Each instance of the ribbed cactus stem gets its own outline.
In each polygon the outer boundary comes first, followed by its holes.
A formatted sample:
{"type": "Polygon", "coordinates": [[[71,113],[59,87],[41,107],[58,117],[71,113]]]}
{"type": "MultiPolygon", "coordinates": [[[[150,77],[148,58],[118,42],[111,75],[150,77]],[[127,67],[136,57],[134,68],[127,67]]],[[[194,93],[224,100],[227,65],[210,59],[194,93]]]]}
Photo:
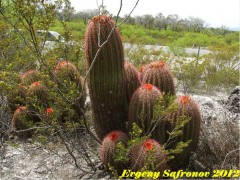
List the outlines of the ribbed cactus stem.
{"type": "Polygon", "coordinates": [[[132,125],[134,122],[142,129],[142,133],[145,134],[150,130],[151,124],[153,120],[153,110],[155,105],[158,100],[158,99],[162,97],[162,94],[158,88],[153,85],[149,84],[144,84],[136,90],[132,96],[129,107],[128,116],[128,127],[129,131],[132,131],[132,125]]]}
{"type": "Polygon", "coordinates": [[[168,66],[166,62],[162,61],[157,61],[159,62],[155,62],[151,63],[145,67],[142,73],[142,82],[145,83],[149,83],[154,85],[160,89],[163,94],[170,95],[172,96],[175,95],[175,89],[173,79],[173,77],[168,66]]]}
{"type": "Polygon", "coordinates": [[[186,168],[188,164],[191,153],[197,149],[197,144],[198,144],[201,126],[202,119],[201,114],[199,108],[197,104],[191,97],[187,96],[179,96],[169,108],[171,111],[169,110],[164,120],[160,121],[155,133],[154,138],[158,140],[161,143],[166,143],[169,138],[167,131],[171,133],[183,122],[185,121],[185,125],[180,129],[182,131],[182,135],[172,138],[172,136],[165,149],[172,149],[176,148],[177,143],[181,141],[184,142],[191,141],[186,149],[180,154],[176,154],[174,159],[170,161],[170,165],[173,169],[186,168]],[[165,139],[162,138],[165,137],[165,139]]]}
{"type": "Polygon", "coordinates": [[[100,45],[108,39],[107,43],[103,46],[96,57],[94,64],[88,76],[88,84],[93,114],[94,125],[97,136],[101,139],[107,134],[113,130],[117,130],[126,131],[126,127],[125,123],[127,118],[127,106],[125,89],[124,74],[124,61],[123,46],[119,31],[116,29],[114,29],[114,23],[110,16],[103,15],[92,18],[88,24],[85,36],[85,53],[87,68],[88,70],[92,64],[100,45]],[[111,32],[113,33],[108,37],[111,32]]]}
{"type": "Polygon", "coordinates": [[[158,171],[162,172],[166,169],[168,168],[166,157],[163,151],[163,149],[161,145],[156,141],[152,139],[147,139],[147,140],[134,146],[130,149],[130,169],[133,171],[150,170],[154,171],[158,171]]]}
{"type": "Polygon", "coordinates": [[[123,169],[127,167],[127,164],[126,164],[122,162],[117,162],[115,161],[117,146],[117,145],[120,141],[123,145],[126,145],[128,140],[128,136],[126,133],[119,131],[112,131],[104,138],[101,145],[101,149],[100,156],[101,160],[106,167],[110,166],[109,165],[114,167],[118,172],[120,174],[122,173],[123,169]]]}
{"type": "Polygon", "coordinates": [[[127,102],[130,103],[131,98],[136,89],[141,86],[141,84],[140,80],[138,76],[138,72],[136,68],[135,69],[134,65],[126,61],[125,62],[124,66],[125,70],[125,76],[126,74],[125,84],[126,90],[127,102]]]}

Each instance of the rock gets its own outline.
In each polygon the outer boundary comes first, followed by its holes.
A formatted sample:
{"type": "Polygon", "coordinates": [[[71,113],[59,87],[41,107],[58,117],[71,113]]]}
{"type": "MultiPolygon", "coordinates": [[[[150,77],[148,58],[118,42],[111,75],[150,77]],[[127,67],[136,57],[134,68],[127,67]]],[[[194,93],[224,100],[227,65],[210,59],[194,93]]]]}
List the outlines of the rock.
{"type": "Polygon", "coordinates": [[[233,112],[238,113],[240,113],[240,86],[236,86],[236,87],[230,94],[226,103],[228,109],[233,112]]]}

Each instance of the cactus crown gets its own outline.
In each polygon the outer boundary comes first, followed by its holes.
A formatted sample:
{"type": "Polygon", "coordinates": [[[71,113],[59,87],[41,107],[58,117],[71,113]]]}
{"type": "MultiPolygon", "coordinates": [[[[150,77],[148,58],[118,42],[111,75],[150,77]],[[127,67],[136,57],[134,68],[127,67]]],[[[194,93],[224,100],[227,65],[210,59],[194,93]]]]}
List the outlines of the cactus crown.
{"type": "Polygon", "coordinates": [[[22,76],[19,77],[24,78],[30,74],[35,73],[37,72],[34,70],[30,70],[26,72],[20,75],[22,76]]]}
{"type": "Polygon", "coordinates": [[[104,15],[99,15],[101,16],[97,15],[99,16],[94,16],[92,19],[92,21],[96,24],[97,23],[101,23],[102,24],[106,23],[112,19],[108,16],[104,15]]]}
{"type": "Polygon", "coordinates": [[[30,86],[32,87],[35,86],[39,86],[40,84],[40,82],[38,81],[33,82],[30,86]]]}
{"type": "Polygon", "coordinates": [[[115,141],[118,139],[118,132],[117,131],[113,131],[109,136],[110,140],[115,141]]]}
{"type": "Polygon", "coordinates": [[[143,84],[142,87],[143,88],[150,91],[153,89],[153,85],[151,84],[143,84]]]}
{"type": "Polygon", "coordinates": [[[182,104],[186,104],[191,101],[191,98],[188,96],[180,96],[179,99],[182,104]]]}
{"type": "Polygon", "coordinates": [[[166,64],[164,61],[157,61],[159,62],[154,62],[150,64],[152,68],[162,68],[167,65],[166,64]]]}
{"type": "Polygon", "coordinates": [[[149,139],[145,141],[144,146],[145,150],[148,151],[152,149],[153,149],[154,145],[152,141],[152,140],[149,139]]]}

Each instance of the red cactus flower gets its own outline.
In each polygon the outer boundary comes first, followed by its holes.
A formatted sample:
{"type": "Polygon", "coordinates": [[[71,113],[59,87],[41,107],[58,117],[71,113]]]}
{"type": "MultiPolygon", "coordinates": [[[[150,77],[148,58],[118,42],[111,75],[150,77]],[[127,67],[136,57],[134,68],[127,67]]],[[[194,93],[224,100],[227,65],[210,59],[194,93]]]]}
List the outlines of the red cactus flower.
{"type": "Polygon", "coordinates": [[[180,102],[184,104],[186,104],[192,99],[188,96],[180,96],[180,102]]]}
{"type": "Polygon", "coordinates": [[[142,88],[143,87],[145,89],[149,90],[149,91],[153,89],[153,85],[151,84],[143,84],[142,88]]]}
{"type": "Polygon", "coordinates": [[[110,134],[110,138],[112,141],[116,141],[118,138],[118,134],[115,130],[115,132],[113,132],[110,134]]]}
{"type": "Polygon", "coordinates": [[[53,113],[53,108],[50,107],[46,109],[47,116],[48,116],[53,113]]]}
{"type": "Polygon", "coordinates": [[[34,85],[35,86],[39,86],[40,84],[40,82],[38,81],[36,81],[32,83],[31,86],[34,85]]]}
{"type": "Polygon", "coordinates": [[[144,143],[144,147],[146,151],[148,151],[152,149],[154,145],[153,144],[151,140],[148,140],[144,143]]]}

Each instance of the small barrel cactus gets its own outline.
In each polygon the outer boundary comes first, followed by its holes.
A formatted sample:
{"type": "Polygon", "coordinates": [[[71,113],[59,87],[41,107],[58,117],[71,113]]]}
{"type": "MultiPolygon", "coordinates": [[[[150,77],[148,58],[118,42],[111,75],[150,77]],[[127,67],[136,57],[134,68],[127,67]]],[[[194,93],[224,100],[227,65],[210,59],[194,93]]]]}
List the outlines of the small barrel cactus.
{"type": "Polygon", "coordinates": [[[168,163],[173,169],[186,168],[188,164],[191,153],[196,150],[199,139],[200,132],[202,119],[200,111],[198,106],[194,100],[188,96],[179,96],[169,108],[169,110],[166,110],[166,117],[161,122],[160,120],[153,137],[161,143],[166,143],[169,138],[169,134],[166,132],[174,132],[177,128],[183,132],[175,137],[170,137],[171,139],[166,146],[166,149],[176,149],[177,143],[181,141],[184,142],[191,140],[187,148],[184,149],[182,153],[174,155],[176,157],[168,163]],[[183,127],[179,126],[183,122],[183,127]]]}
{"type": "Polygon", "coordinates": [[[68,61],[63,61],[59,62],[55,68],[55,70],[54,71],[57,77],[60,81],[65,80],[70,80],[76,82],[78,82],[78,79],[80,75],[78,69],[77,71],[77,67],[75,65],[68,61]]]}
{"type": "Polygon", "coordinates": [[[120,34],[118,30],[114,28],[115,24],[111,17],[105,15],[101,15],[92,18],[89,23],[86,30],[85,39],[85,55],[86,59],[87,69],[91,68],[90,72],[88,76],[88,84],[92,110],[93,118],[94,125],[97,136],[102,140],[105,135],[114,130],[126,131],[127,107],[126,95],[125,90],[125,86],[124,59],[124,54],[122,40],[120,34]],[[99,49],[99,45],[106,41],[108,39],[107,43],[103,45],[99,52],[99,53],[94,62],[93,61],[95,56],[99,49]],[[111,36],[108,35],[112,32],[111,36]]]}
{"type": "Polygon", "coordinates": [[[38,72],[39,71],[34,70],[30,70],[26,72],[21,75],[20,78],[22,84],[27,86],[32,84],[33,82],[41,80],[40,79],[38,72]]]}
{"type": "Polygon", "coordinates": [[[130,169],[133,171],[142,171],[146,170],[159,171],[162,173],[164,170],[168,169],[167,160],[162,147],[158,142],[152,139],[147,139],[145,141],[133,146],[130,150],[129,157],[130,155],[130,169]]]}
{"type": "Polygon", "coordinates": [[[35,81],[37,82],[34,82],[30,85],[28,90],[27,92],[27,96],[30,98],[36,97],[37,98],[36,100],[37,104],[42,105],[47,107],[49,102],[48,91],[47,87],[41,82],[39,81],[35,81]]]}
{"type": "Polygon", "coordinates": [[[141,83],[139,78],[138,77],[138,72],[136,68],[130,63],[126,61],[125,60],[125,64],[124,65],[126,78],[125,83],[127,99],[128,103],[130,103],[131,98],[136,89],[141,86],[141,83]]]}
{"type": "Polygon", "coordinates": [[[84,107],[86,99],[86,89],[84,85],[84,79],[80,74],[78,71],[76,66],[72,63],[68,61],[61,61],[63,62],[59,62],[54,71],[57,77],[55,78],[58,83],[59,87],[64,92],[68,92],[70,83],[71,85],[75,84],[80,96],[80,92],[84,94],[81,94],[81,97],[77,97],[77,101],[74,104],[76,109],[80,108],[84,109],[84,107]],[[61,86],[64,85],[66,86],[61,86]],[[64,87],[66,88],[63,88],[64,87]]]}
{"type": "Polygon", "coordinates": [[[173,77],[171,73],[167,64],[163,61],[157,61],[159,62],[155,62],[151,63],[145,67],[143,72],[142,75],[142,82],[152,84],[159,88],[163,94],[167,95],[171,95],[171,96],[175,95],[175,89],[174,84],[173,77]]]}
{"type": "Polygon", "coordinates": [[[115,170],[117,170],[120,175],[125,168],[126,168],[128,163],[118,162],[117,162],[114,160],[116,155],[117,145],[120,141],[123,145],[126,145],[128,140],[128,136],[126,133],[119,131],[111,131],[103,140],[101,146],[100,158],[104,165],[108,167],[108,165],[113,166],[115,170]]]}
{"type": "Polygon", "coordinates": [[[32,127],[33,127],[33,120],[31,114],[28,110],[26,106],[19,106],[15,111],[13,115],[12,121],[11,123],[13,131],[14,129],[14,134],[15,134],[22,138],[28,138],[32,136],[33,134],[33,130],[27,130],[32,127]],[[21,132],[16,132],[19,131],[21,132]]]}
{"type": "Polygon", "coordinates": [[[136,90],[132,96],[129,107],[128,116],[128,127],[129,131],[132,131],[132,124],[135,122],[142,130],[143,135],[149,132],[153,118],[153,112],[154,106],[158,99],[162,97],[162,94],[158,88],[153,85],[149,84],[144,84],[136,90]]]}

